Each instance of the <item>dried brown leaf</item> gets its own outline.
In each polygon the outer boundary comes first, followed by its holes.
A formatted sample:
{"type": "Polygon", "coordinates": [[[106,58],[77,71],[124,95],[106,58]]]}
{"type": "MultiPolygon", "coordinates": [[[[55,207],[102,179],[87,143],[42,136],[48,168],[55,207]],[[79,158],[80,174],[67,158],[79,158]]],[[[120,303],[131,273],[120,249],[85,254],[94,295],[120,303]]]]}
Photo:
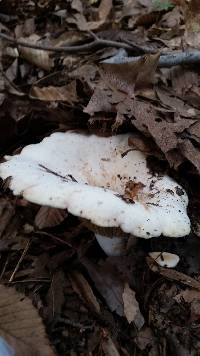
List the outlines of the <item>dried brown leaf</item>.
{"type": "Polygon", "coordinates": [[[135,341],[138,347],[141,351],[143,351],[148,348],[149,350],[151,347],[151,351],[155,350],[154,351],[155,353],[151,352],[151,356],[158,355],[158,349],[156,344],[156,340],[154,335],[152,331],[149,327],[145,327],[139,331],[136,336],[135,341]]]}
{"type": "Polygon", "coordinates": [[[33,306],[30,300],[22,294],[11,288],[6,287],[2,285],[0,287],[0,334],[6,341],[15,351],[16,356],[28,355],[32,356],[41,355],[51,356],[56,355],[50,346],[47,338],[44,327],[37,311],[33,306]]]}
{"type": "Polygon", "coordinates": [[[40,100],[43,101],[62,101],[67,102],[71,104],[75,102],[77,102],[78,98],[77,97],[76,87],[76,83],[77,82],[73,81],[67,85],[59,87],[53,86],[42,87],[42,88],[35,86],[33,86],[29,94],[31,98],[35,98],[40,100]]]}
{"type": "Polygon", "coordinates": [[[180,141],[179,140],[179,145],[182,155],[188,159],[196,168],[199,174],[200,172],[200,151],[198,147],[197,149],[189,139],[185,139],[180,141]]]}
{"type": "Polygon", "coordinates": [[[73,17],[69,17],[67,18],[67,22],[75,24],[80,31],[86,31],[90,30],[91,31],[99,29],[100,27],[106,23],[109,15],[112,9],[112,0],[101,0],[97,13],[99,18],[97,21],[87,21],[87,20],[83,13],[82,8],[80,5],[80,1],[78,0],[73,0],[72,5],[73,3],[73,8],[79,12],[75,14],[74,13],[73,17]]]}
{"type": "Polygon", "coordinates": [[[36,227],[40,229],[57,226],[58,225],[66,218],[67,214],[66,210],[42,206],[39,210],[35,218],[35,223],[36,227]]]}
{"type": "Polygon", "coordinates": [[[142,315],[140,311],[138,302],[137,301],[135,296],[135,292],[129,287],[128,283],[125,283],[124,291],[122,297],[123,297],[124,307],[124,313],[129,323],[134,322],[134,323],[138,330],[139,330],[143,327],[145,320],[144,322],[144,318],[142,315]]]}
{"type": "Polygon", "coordinates": [[[173,269],[169,269],[167,268],[161,267],[152,259],[148,257],[147,256],[146,260],[149,267],[152,271],[158,273],[164,277],[170,280],[176,281],[180,283],[195,289],[200,290],[200,282],[197,280],[183,273],[177,271],[173,269]]]}
{"type": "Polygon", "coordinates": [[[111,112],[112,110],[112,106],[110,102],[109,101],[108,92],[104,90],[102,89],[104,88],[97,88],[99,87],[95,88],[94,92],[87,106],[85,107],[84,112],[89,114],[93,116],[95,112],[103,112],[101,111],[107,112],[111,112]]]}
{"type": "Polygon", "coordinates": [[[184,298],[184,301],[188,303],[192,303],[195,299],[198,300],[200,300],[200,291],[193,289],[184,289],[186,290],[181,290],[179,294],[178,294],[174,297],[173,297],[177,302],[181,302],[184,298]]]}
{"type": "Polygon", "coordinates": [[[79,293],[80,298],[87,302],[85,303],[88,304],[89,308],[92,308],[95,312],[99,314],[100,312],[100,306],[89,284],[82,274],[77,272],[76,270],[69,275],[70,281],[71,279],[72,286],[74,290],[78,295],[79,293]]]}
{"type": "Polygon", "coordinates": [[[172,95],[168,92],[165,90],[160,88],[156,88],[156,92],[162,104],[167,107],[171,109],[175,112],[185,117],[189,117],[188,118],[196,116],[196,114],[199,112],[196,109],[186,104],[180,99],[172,95]]]}
{"type": "Polygon", "coordinates": [[[123,291],[123,284],[116,272],[116,271],[110,264],[105,262],[98,265],[92,263],[87,259],[85,258],[81,261],[87,270],[96,287],[99,292],[104,298],[107,304],[111,311],[115,311],[119,316],[124,316],[122,295],[123,291]]]}
{"type": "MultiPolygon", "coordinates": [[[[47,51],[29,48],[19,46],[19,53],[21,57],[25,59],[29,62],[44,70],[49,71],[51,68],[53,64],[53,62],[49,55],[49,52],[47,51]]],[[[40,40],[39,42],[40,37],[38,35],[34,34],[30,36],[25,38],[20,38],[20,40],[27,41],[25,42],[36,44],[41,44],[40,40]]]]}
{"type": "Polygon", "coordinates": [[[100,66],[100,73],[107,86],[115,90],[119,90],[126,93],[131,97],[134,97],[135,89],[139,89],[147,87],[152,83],[152,80],[155,73],[160,55],[159,53],[156,54],[143,56],[137,61],[124,63],[120,64],[102,63],[100,66]]]}
{"type": "Polygon", "coordinates": [[[190,126],[188,130],[187,130],[191,136],[191,138],[195,140],[196,142],[200,143],[200,123],[198,120],[197,122],[190,126]]]}
{"type": "Polygon", "coordinates": [[[128,141],[129,146],[133,147],[145,153],[146,154],[154,155],[155,156],[160,157],[162,156],[161,152],[158,148],[154,142],[151,138],[148,138],[143,135],[139,133],[132,133],[128,141]]]}
{"type": "Polygon", "coordinates": [[[113,341],[109,335],[107,335],[102,341],[101,343],[103,351],[104,351],[105,356],[120,356],[120,355],[113,341]]]}
{"type": "Polygon", "coordinates": [[[8,200],[7,199],[1,198],[0,201],[0,222],[1,220],[0,229],[0,237],[2,237],[2,235],[8,226],[11,222],[14,217],[15,212],[15,208],[13,204],[8,200]]]}
{"type": "Polygon", "coordinates": [[[200,49],[200,4],[199,0],[191,0],[189,1],[185,1],[184,5],[185,9],[185,41],[186,39],[187,44],[196,49],[200,49]]]}

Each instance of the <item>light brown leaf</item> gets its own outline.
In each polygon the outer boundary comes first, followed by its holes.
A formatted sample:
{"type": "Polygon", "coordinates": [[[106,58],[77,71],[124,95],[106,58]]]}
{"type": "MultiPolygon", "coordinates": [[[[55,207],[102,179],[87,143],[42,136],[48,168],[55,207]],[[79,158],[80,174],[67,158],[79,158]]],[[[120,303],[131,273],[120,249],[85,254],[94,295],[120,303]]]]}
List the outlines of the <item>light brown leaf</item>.
{"type": "Polygon", "coordinates": [[[186,104],[180,99],[172,95],[168,92],[167,91],[160,88],[156,88],[156,92],[161,102],[165,106],[169,108],[173,111],[185,117],[193,117],[199,112],[196,109],[186,104]]]}
{"type": "Polygon", "coordinates": [[[15,351],[15,355],[18,356],[26,355],[33,356],[40,355],[47,356],[51,356],[55,355],[54,350],[50,347],[48,339],[47,339],[44,327],[37,311],[33,306],[30,300],[22,294],[11,288],[6,287],[2,285],[0,287],[0,334],[6,341],[15,351]]]}
{"type": "Polygon", "coordinates": [[[33,86],[29,94],[31,98],[36,98],[42,101],[64,101],[70,103],[76,102],[78,100],[77,98],[76,87],[76,83],[77,82],[73,81],[67,85],[59,87],[53,86],[42,87],[42,88],[35,86],[33,86]]]}
{"type": "Polygon", "coordinates": [[[57,226],[58,225],[66,218],[67,214],[66,210],[65,210],[54,208],[43,206],[39,209],[39,210],[35,218],[35,223],[36,227],[40,229],[57,226]]]}
{"type": "MultiPolygon", "coordinates": [[[[35,49],[19,46],[19,53],[21,57],[25,59],[29,62],[44,70],[49,71],[51,68],[53,64],[53,62],[50,57],[48,51],[35,49]]],[[[37,44],[41,44],[40,40],[39,42],[40,37],[35,34],[25,38],[21,38],[19,39],[29,43],[37,44]]]]}
{"type": "Polygon", "coordinates": [[[129,323],[134,322],[134,323],[138,330],[140,330],[144,324],[144,319],[140,311],[138,302],[137,301],[135,296],[135,292],[129,287],[128,283],[125,283],[124,291],[122,297],[123,297],[124,307],[124,313],[129,323]]]}
{"type": "Polygon", "coordinates": [[[158,62],[160,55],[159,53],[156,54],[143,56],[139,60],[131,62],[124,63],[118,64],[105,63],[101,63],[100,68],[100,73],[103,79],[110,88],[115,90],[119,90],[126,93],[131,97],[134,97],[135,89],[139,89],[147,87],[152,83],[152,79],[158,64],[158,62]]]}

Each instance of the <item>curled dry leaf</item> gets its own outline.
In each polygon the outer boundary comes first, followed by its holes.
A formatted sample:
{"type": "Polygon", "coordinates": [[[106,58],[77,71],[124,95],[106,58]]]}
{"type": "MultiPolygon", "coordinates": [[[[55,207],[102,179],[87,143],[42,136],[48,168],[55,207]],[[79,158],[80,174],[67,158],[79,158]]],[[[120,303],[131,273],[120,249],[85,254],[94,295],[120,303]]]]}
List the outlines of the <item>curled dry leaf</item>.
{"type": "Polygon", "coordinates": [[[135,90],[147,87],[152,83],[153,77],[159,61],[160,53],[150,55],[146,55],[142,57],[137,61],[118,64],[105,63],[101,63],[100,68],[100,73],[103,79],[109,87],[115,90],[119,90],[128,94],[130,97],[134,97],[135,90]]]}
{"type": "Polygon", "coordinates": [[[135,296],[135,292],[129,287],[128,283],[125,283],[124,291],[122,297],[123,297],[124,307],[124,313],[129,323],[134,322],[134,323],[138,330],[140,330],[143,326],[145,322],[143,317],[140,311],[138,302],[137,301],[135,296]]]}
{"type": "Polygon", "coordinates": [[[67,214],[66,210],[48,207],[46,206],[42,206],[39,210],[35,218],[35,223],[36,227],[40,229],[57,226],[58,225],[66,218],[67,214]]]}
{"type": "Polygon", "coordinates": [[[77,82],[73,81],[67,85],[58,87],[54,86],[50,86],[39,88],[41,87],[33,86],[30,92],[30,97],[38,99],[42,101],[62,101],[67,102],[71,104],[74,102],[77,102],[78,98],[77,97],[76,87],[76,83],[77,82]]]}
{"type": "MultiPolygon", "coordinates": [[[[21,57],[25,59],[29,62],[44,70],[49,71],[51,68],[53,64],[53,62],[50,57],[48,51],[35,49],[19,46],[19,53],[21,57]]],[[[41,44],[39,40],[40,38],[38,35],[34,34],[28,37],[19,39],[24,41],[28,41],[26,42],[36,44],[41,44]]]]}
{"type": "Polygon", "coordinates": [[[33,356],[40,355],[47,356],[51,356],[55,355],[54,351],[50,346],[46,334],[44,327],[36,309],[33,306],[30,300],[22,294],[11,288],[6,287],[2,285],[0,287],[0,334],[6,341],[15,351],[15,355],[18,356],[26,355],[33,356]]]}

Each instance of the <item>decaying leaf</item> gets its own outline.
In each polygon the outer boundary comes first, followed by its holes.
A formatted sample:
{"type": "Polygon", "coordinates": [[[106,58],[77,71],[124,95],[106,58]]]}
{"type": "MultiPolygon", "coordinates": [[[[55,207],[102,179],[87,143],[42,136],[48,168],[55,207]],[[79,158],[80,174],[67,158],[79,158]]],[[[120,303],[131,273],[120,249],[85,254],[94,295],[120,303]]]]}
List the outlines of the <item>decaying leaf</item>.
{"type": "Polygon", "coordinates": [[[77,82],[73,81],[67,85],[58,87],[54,86],[50,86],[39,88],[41,87],[33,86],[30,92],[30,96],[31,98],[35,98],[44,101],[60,101],[67,102],[71,104],[78,101],[77,100],[76,83],[77,82]]]}
{"type": "Polygon", "coordinates": [[[181,151],[184,157],[186,157],[196,168],[199,174],[200,172],[200,153],[199,149],[195,147],[191,141],[187,139],[183,140],[181,140],[179,144],[181,151]]]}
{"type": "Polygon", "coordinates": [[[105,336],[101,343],[102,347],[103,350],[105,355],[108,356],[120,356],[120,355],[113,341],[109,335],[106,335],[106,338],[105,336]]]}
{"type": "Polygon", "coordinates": [[[122,295],[123,291],[123,283],[117,275],[115,269],[109,264],[105,262],[98,265],[92,263],[87,258],[82,259],[82,263],[86,268],[98,291],[102,295],[111,311],[115,311],[120,316],[124,315],[122,295]]]}
{"type": "Polygon", "coordinates": [[[125,283],[125,285],[123,295],[124,309],[124,313],[129,323],[134,322],[134,323],[138,330],[139,330],[143,327],[145,320],[144,322],[144,318],[142,315],[140,311],[138,302],[137,301],[135,296],[135,292],[129,287],[128,283],[125,283]]]}
{"type": "Polygon", "coordinates": [[[173,280],[190,287],[195,289],[200,290],[200,283],[198,280],[188,276],[183,273],[177,271],[173,269],[170,269],[162,267],[156,264],[156,262],[152,259],[148,257],[147,256],[146,260],[150,269],[154,272],[161,274],[164,277],[168,279],[173,280]]]}
{"type": "Polygon", "coordinates": [[[160,53],[153,55],[147,55],[142,57],[137,61],[119,64],[102,63],[100,66],[100,72],[103,79],[106,83],[111,89],[118,90],[127,93],[130,97],[134,97],[135,94],[135,90],[147,87],[152,83],[153,77],[158,64],[159,56],[160,58],[160,53]]]}
{"type": "Polygon", "coordinates": [[[187,43],[188,44],[192,47],[196,49],[200,49],[200,2],[197,0],[189,0],[191,1],[186,1],[184,2],[185,12],[185,28],[186,26],[185,35],[185,39],[187,43]]]}
{"type": "MultiPolygon", "coordinates": [[[[25,59],[29,62],[44,70],[49,71],[51,68],[53,64],[53,62],[49,55],[49,51],[34,49],[20,46],[19,49],[19,53],[21,57],[25,59]]],[[[37,44],[41,44],[39,35],[34,34],[30,36],[22,39],[22,37],[20,40],[26,41],[29,43],[37,44]]]]}
{"type": "Polygon", "coordinates": [[[2,285],[0,287],[0,334],[6,341],[15,351],[15,356],[28,355],[33,356],[38,355],[51,356],[55,355],[54,351],[50,346],[48,339],[47,339],[44,327],[37,311],[33,306],[30,300],[22,294],[18,292],[11,288],[6,287],[2,285]]]}
{"type": "Polygon", "coordinates": [[[0,201],[0,222],[1,220],[0,229],[0,237],[2,237],[2,235],[6,229],[7,227],[11,222],[14,216],[15,212],[15,208],[13,204],[6,199],[1,198],[0,201]]]}
{"type": "Polygon", "coordinates": [[[142,351],[150,349],[151,351],[152,356],[154,356],[158,355],[158,345],[157,345],[155,336],[153,334],[152,330],[148,327],[144,327],[140,330],[139,330],[135,339],[135,341],[139,349],[142,351]]]}
{"type": "Polygon", "coordinates": [[[37,228],[42,229],[56,226],[57,225],[58,225],[66,218],[67,214],[66,210],[65,210],[54,208],[43,206],[39,209],[39,210],[35,218],[35,224],[37,228]]]}
{"type": "Polygon", "coordinates": [[[98,29],[106,23],[112,8],[112,0],[101,0],[97,13],[99,18],[95,21],[87,21],[87,20],[83,12],[83,8],[80,4],[81,2],[77,0],[72,2],[72,5],[75,10],[77,10],[77,13],[72,16],[74,17],[69,17],[67,18],[67,22],[72,23],[76,25],[80,31],[93,31],[98,29]]]}
{"type": "Polygon", "coordinates": [[[89,284],[82,274],[75,271],[69,275],[70,281],[71,279],[72,286],[75,292],[79,294],[80,298],[84,300],[87,304],[90,310],[91,307],[98,315],[100,312],[100,306],[89,284]]]}

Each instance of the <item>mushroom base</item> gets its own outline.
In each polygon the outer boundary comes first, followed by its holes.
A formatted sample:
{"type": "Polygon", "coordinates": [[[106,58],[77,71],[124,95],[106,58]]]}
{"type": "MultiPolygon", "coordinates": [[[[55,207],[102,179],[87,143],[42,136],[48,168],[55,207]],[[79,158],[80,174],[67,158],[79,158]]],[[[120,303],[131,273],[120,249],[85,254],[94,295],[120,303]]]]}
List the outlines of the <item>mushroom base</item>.
{"type": "Polygon", "coordinates": [[[127,238],[113,237],[109,237],[98,234],[95,234],[97,240],[100,246],[107,256],[121,256],[126,254],[126,249],[128,240],[128,236],[127,238]]]}

